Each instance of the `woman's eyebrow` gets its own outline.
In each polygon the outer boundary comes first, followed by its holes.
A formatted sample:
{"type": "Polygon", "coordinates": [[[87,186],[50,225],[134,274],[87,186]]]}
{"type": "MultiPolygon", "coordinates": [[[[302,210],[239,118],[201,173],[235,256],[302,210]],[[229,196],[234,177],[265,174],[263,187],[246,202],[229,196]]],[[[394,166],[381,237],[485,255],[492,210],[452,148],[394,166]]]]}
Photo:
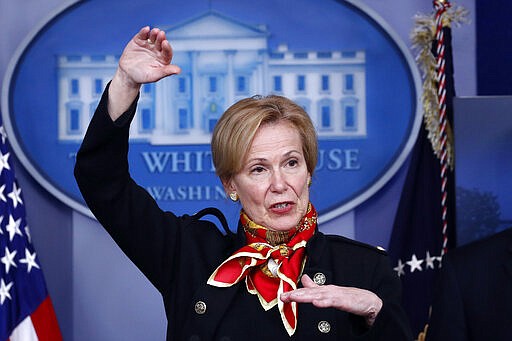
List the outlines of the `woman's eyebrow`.
{"type": "MultiPolygon", "coordinates": [[[[263,157],[252,157],[254,158],[249,158],[247,159],[247,163],[254,162],[263,162],[268,160],[267,158],[263,157]]],[[[301,152],[297,150],[293,149],[293,150],[288,151],[282,155],[285,157],[288,157],[292,155],[293,154],[300,154],[301,152]]]]}

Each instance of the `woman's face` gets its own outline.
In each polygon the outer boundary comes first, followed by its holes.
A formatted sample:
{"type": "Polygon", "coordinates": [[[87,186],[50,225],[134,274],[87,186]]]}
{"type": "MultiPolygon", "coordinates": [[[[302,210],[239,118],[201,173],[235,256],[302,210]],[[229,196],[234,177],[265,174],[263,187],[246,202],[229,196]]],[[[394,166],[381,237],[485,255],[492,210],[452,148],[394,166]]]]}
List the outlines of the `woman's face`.
{"type": "Polygon", "coordinates": [[[256,223],[273,230],[284,231],[295,227],[306,212],[309,200],[309,193],[308,182],[309,174],[303,153],[302,143],[298,132],[290,123],[286,122],[275,123],[262,125],[257,131],[244,163],[241,171],[225,184],[228,194],[234,191],[238,194],[243,208],[247,215],[256,223]]]}

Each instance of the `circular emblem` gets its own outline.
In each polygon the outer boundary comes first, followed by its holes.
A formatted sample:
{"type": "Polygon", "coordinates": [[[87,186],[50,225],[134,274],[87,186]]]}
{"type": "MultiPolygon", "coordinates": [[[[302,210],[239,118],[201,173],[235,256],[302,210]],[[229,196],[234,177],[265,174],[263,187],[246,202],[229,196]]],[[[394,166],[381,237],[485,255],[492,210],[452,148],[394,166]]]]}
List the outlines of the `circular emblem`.
{"type": "Polygon", "coordinates": [[[320,321],[318,324],[318,329],[320,332],[325,334],[330,332],[331,328],[331,326],[329,322],[325,321],[320,321]]]}
{"type": "Polygon", "coordinates": [[[202,301],[197,301],[194,307],[196,313],[200,315],[202,315],[206,313],[206,303],[202,301]]]}
{"type": "Polygon", "coordinates": [[[326,276],[322,273],[318,272],[320,273],[315,273],[314,277],[313,278],[314,283],[318,285],[324,285],[326,281],[326,276]]]}
{"type": "Polygon", "coordinates": [[[381,188],[399,169],[413,145],[420,121],[418,98],[420,82],[415,64],[404,45],[378,16],[358,2],[326,0],[296,0],[291,8],[286,1],[264,0],[259,1],[213,2],[208,6],[205,1],[193,0],[177,6],[178,1],[154,1],[157,11],[147,11],[148,2],[127,5],[121,0],[104,1],[92,0],[66,7],[33,33],[18,50],[6,73],[2,96],[2,116],[15,153],[33,177],[58,198],[80,212],[90,214],[72,176],[76,153],[104,88],[115,72],[119,55],[127,41],[143,26],[149,23],[166,31],[173,47],[175,63],[182,68],[182,74],[142,87],[136,116],[131,128],[129,161],[131,174],[152,195],[162,208],[180,214],[194,212],[207,206],[215,206],[222,210],[230,221],[237,219],[240,206],[230,201],[213,168],[209,143],[212,130],[223,111],[236,100],[257,94],[279,94],[290,98],[306,109],[316,127],[319,140],[319,160],[311,186],[311,200],[319,212],[319,222],[327,221],[355,207],[381,188]],[[76,23],[95,23],[76,30],[76,23]],[[303,16],[311,10],[315,7],[315,16],[303,16]],[[97,20],[114,11],[116,16],[97,20]]]}

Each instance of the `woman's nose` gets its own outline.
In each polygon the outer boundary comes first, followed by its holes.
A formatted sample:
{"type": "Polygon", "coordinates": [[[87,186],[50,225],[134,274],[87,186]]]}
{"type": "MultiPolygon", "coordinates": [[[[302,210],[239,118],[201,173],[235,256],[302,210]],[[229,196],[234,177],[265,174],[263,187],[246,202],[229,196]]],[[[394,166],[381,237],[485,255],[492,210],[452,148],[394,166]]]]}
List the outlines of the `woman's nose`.
{"type": "Polygon", "coordinates": [[[280,192],[285,191],[287,187],[284,174],[283,175],[281,171],[275,171],[272,173],[271,180],[271,190],[272,190],[276,192],[280,192]]]}

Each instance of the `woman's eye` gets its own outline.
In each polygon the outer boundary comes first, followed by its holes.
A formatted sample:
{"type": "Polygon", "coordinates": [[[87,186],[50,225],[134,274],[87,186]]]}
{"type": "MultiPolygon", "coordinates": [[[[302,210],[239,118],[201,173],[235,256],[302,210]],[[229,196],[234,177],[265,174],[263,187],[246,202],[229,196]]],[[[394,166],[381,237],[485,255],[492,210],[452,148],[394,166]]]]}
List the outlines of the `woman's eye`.
{"type": "Polygon", "coordinates": [[[294,167],[298,165],[298,161],[294,159],[293,160],[289,160],[288,163],[288,164],[290,167],[294,167]]]}
{"type": "Polygon", "coordinates": [[[264,167],[258,166],[253,168],[252,168],[251,172],[254,173],[262,173],[264,171],[264,167]]]}

